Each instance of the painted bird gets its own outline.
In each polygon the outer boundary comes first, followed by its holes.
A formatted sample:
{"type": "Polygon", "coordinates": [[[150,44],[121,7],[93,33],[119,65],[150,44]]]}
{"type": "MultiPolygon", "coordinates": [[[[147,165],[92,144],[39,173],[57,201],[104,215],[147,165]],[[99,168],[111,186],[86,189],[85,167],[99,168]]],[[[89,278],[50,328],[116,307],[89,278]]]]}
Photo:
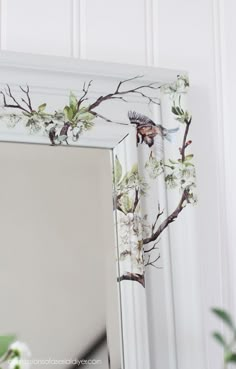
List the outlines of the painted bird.
{"type": "Polygon", "coordinates": [[[134,111],[129,111],[128,114],[129,119],[131,124],[135,124],[137,129],[137,144],[145,142],[149,147],[153,146],[154,142],[154,138],[158,135],[162,138],[164,138],[170,142],[171,142],[171,135],[179,130],[179,128],[178,127],[171,129],[167,129],[160,125],[155,124],[150,118],[142,114],[138,113],[134,111]]]}

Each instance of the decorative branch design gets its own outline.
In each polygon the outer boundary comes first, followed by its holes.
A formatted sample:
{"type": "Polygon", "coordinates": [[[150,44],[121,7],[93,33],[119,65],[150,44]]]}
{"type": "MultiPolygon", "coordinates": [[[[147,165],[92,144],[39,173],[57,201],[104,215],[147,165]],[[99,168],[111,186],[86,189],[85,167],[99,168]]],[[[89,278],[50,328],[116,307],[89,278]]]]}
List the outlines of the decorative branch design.
{"type": "MultiPolygon", "coordinates": [[[[179,148],[180,158],[174,160],[169,158],[166,163],[162,157],[159,161],[155,156],[151,148],[155,144],[154,140],[158,135],[162,139],[167,138],[170,142],[170,134],[177,132],[179,128],[169,130],[156,123],[148,117],[133,111],[128,113],[131,124],[135,124],[137,128],[137,144],[146,145],[150,148],[149,158],[144,167],[151,179],[156,180],[160,175],[164,176],[167,188],[178,188],[181,193],[180,198],[174,210],[163,219],[165,211],[161,208],[158,202],[158,210],[153,224],[149,226],[149,230],[147,235],[143,235],[141,242],[143,247],[142,251],[145,256],[145,268],[150,266],[159,268],[156,264],[161,258],[160,252],[156,253],[159,250],[157,246],[160,240],[160,237],[167,227],[177,219],[187,204],[196,202],[196,198],[193,190],[195,186],[195,169],[192,162],[193,154],[186,154],[187,147],[191,145],[192,141],[188,139],[189,130],[192,120],[191,115],[181,107],[181,97],[183,90],[182,88],[180,94],[175,86],[165,86],[166,92],[170,94],[173,102],[171,110],[178,122],[185,125],[183,132],[182,143],[181,147],[179,148]]],[[[135,189],[130,186],[125,195],[129,194],[130,200],[128,202],[138,204],[142,195],[138,186],[135,189]]],[[[135,248],[125,255],[131,259],[133,256],[133,265],[136,265],[136,269],[140,268],[139,264],[142,260],[137,252],[135,248]]],[[[117,187],[118,193],[118,208],[120,211],[120,204],[122,203],[124,194],[118,183],[117,187]]],[[[133,273],[132,279],[140,283],[140,277],[133,273]]],[[[136,208],[129,207],[127,211],[135,214],[136,208]]],[[[184,79],[184,88],[188,86],[188,81],[184,79]]],[[[130,272],[128,277],[122,279],[131,279],[130,272]]],[[[127,172],[124,177],[125,179],[129,176],[127,172]]],[[[178,86],[181,81],[177,81],[178,86]]],[[[143,177],[141,181],[145,181],[143,177]]]]}
{"type": "Polygon", "coordinates": [[[157,257],[153,260],[151,262],[151,255],[148,255],[148,261],[146,262],[145,267],[150,266],[151,266],[157,269],[161,269],[161,268],[156,266],[155,264],[161,257],[160,252],[157,257]]]}
{"type": "Polygon", "coordinates": [[[155,90],[160,89],[161,86],[155,86],[158,84],[155,82],[145,85],[141,85],[132,89],[128,89],[122,91],[121,88],[125,83],[133,81],[143,77],[144,76],[136,76],[119,82],[114,92],[108,94],[104,96],[100,96],[96,101],[89,106],[90,111],[97,107],[103,102],[112,99],[116,99],[121,100],[127,103],[127,99],[126,101],[123,96],[130,94],[135,94],[140,96],[148,100],[149,103],[151,103],[159,105],[159,102],[155,101],[158,99],[155,97],[153,98],[144,93],[142,90],[145,89],[155,90]]]}
{"type": "Polygon", "coordinates": [[[162,222],[155,232],[152,232],[151,236],[142,240],[144,245],[154,241],[158,239],[158,238],[165,229],[166,228],[167,228],[169,224],[175,221],[185,206],[184,205],[185,201],[188,201],[189,191],[190,190],[186,189],[184,190],[179,203],[175,210],[162,222]]]}
{"type": "Polygon", "coordinates": [[[12,93],[11,89],[8,84],[5,90],[0,92],[3,98],[3,107],[7,109],[16,109],[22,113],[22,115],[9,113],[9,117],[13,128],[21,119],[26,120],[26,125],[32,133],[36,133],[43,128],[48,135],[52,145],[60,145],[64,143],[69,144],[69,137],[73,141],[77,141],[83,132],[93,128],[95,118],[99,118],[109,123],[128,124],[114,121],[98,113],[96,109],[105,102],[111,100],[120,100],[127,103],[125,96],[135,95],[140,96],[145,99],[150,103],[159,104],[157,97],[152,97],[145,91],[150,91],[160,89],[160,85],[155,82],[141,85],[131,88],[121,89],[128,83],[139,79],[143,76],[137,76],[120,81],[113,92],[99,97],[91,103],[85,104],[89,99],[89,93],[93,80],[89,81],[87,85],[84,83],[81,96],[78,98],[71,92],[69,100],[69,105],[67,105],[61,110],[57,110],[53,113],[46,113],[47,104],[43,103],[36,109],[32,107],[29,85],[24,88],[20,86],[23,96],[20,103],[12,93]]]}
{"type": "Polygon", "coordinates": [[[8,84],[5,92],[1,91],[0,92],[3,97],[3,101],[5,109],[6,108],[13,108],[21,110],[26,113],[30,115],[33,111],[31,103],[31,100],[29,96],[29,87],[28,85],[25,91],[20,85],[20,88],[25,95],[26,93],[26,97],[28,101],[28,102],[23,98],[21,99],[23,103],[27,106],[27,108],[23,107],[16,99],[12,94],[12,93],[10,88],[8,84]],[[12,103],[7,103],[6,95],[7,96],[14,102],[12,103]]]}
{"type": "Polygon", "coordinates": [[[144,287],[145,287],[145,281],[144,274],[132,273],[127,272],[129,273],[125,274],[124,274],[117,279],[118,282],[125,281],[123,280],[135,281],[139,283],[144,287]]]}
{"type": "Polygon", "coordinates": [[[168,129],[146,116],[135,111],[129,111],[128,116],[130,123],[136,125],[137,137],[137,145],[143,145],[144,151],[148,158],[143,168],[144,172],[140,174],[138,165],[134,164],[127,173],[123,173],[122,165],[116,156],[114,168],[114,207],[117,211],[120,242],[119,246],[120,250],[119,261],[128,264],[132,271],[126,269],[124,273],[118,278],[119,281],[128,280],[136,281],[143,286],[145,285],[145,268],[150,266],[158,268],[156,264],[161,257],[158,245],[161,235],[169,225],[177,219],[187,204],[197,202],[194,192],[195,182],[195,169],[192,160],[194,155],[185,153],[192,142],[188,137],[192,118],[188,111],[183,109],[181,105],[181,97],[189,85],[187,77],[179,76],[174,84],[162,86],[155,82],[128,88],[126,85],[137,80],[143,76],[135,76],[135,77],[123,80],[118,83],[113,92],[102,95],[90,102],[89,94],[93,81],[91,80],[83,85],[81,96],[77,97],[71,92],[68,105],[52,113],[46,112],[47,104],[43,103],[35,109],[32,104],[29,86],[20,87],[23,97],[16,98],[7,84],[5,91],[0,91],[3,101],[3,108],[16,111],[18,113],[0,114],[0,118],[9,117],[9,122],[13,127],[22,120],[32,133],[36,133],[43,129],[47,135],[52,145],[69,144],[78,140],[84,132],[91,129],[95,123],[95,119],[99,118],[108,123],[126,124],[127,123],[116,122],[101,114],[96,110],[104,103],[110,101],[119,101],[127,103],[129,95],[139,96],[149,104],[159,105],[159,98],[151,95],[161,88],[162,92],[169,94],[172,101],[171,112],[179,123],[184,125],[183,134],[179,151],[180,157],[165,161],[162,154],[160,160],[152,148],[155,144],[155,140],[159,139],[163,150],[162,144],[164,139],[171,143],[171,138],[178,132],[180,127],[168,129]],[[141,198],[149,194],[149,179],[156,181],[160,175],[165,182],[167,189],[179,189],[180,197],[172,213],[165,215],[165,209],[158,203],[156,216],[150,225],[146,215],[142,218],[140,214],[141,198]]]}

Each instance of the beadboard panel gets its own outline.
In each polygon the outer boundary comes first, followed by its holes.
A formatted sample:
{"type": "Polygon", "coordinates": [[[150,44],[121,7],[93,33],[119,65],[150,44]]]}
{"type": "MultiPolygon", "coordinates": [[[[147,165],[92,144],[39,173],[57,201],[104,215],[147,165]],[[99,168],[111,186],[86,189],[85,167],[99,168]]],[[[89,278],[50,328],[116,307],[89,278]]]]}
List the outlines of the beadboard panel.
{"type": "Polygon", "coordinates": [[[84,36],[86,41],[86,45],[83,56],[87,59],[104,60],[114,62],[140,64],[146,64],[146,43],[145,14],[145,0],[101,0],[97,1],[91,0],[86,0],[84,5],[86,24],[84,28],[85,32],[84,36]]]}
{"type": "MultiPolygon", "coordinates": [[[[173,263],[173,286],[175,297],[175,308],[178,362],[180,368],[222,368],[222,355],[221,351],[211,337],[211,332],[220,328],[218,323],[212,316],[209,309],[214,306],[229,307],[229,279],[228,268],[227,211],[225,196],[227,185],[225,181],[225,163],[224,152],[226,147],[223,136],[223,112],[221,108],[222,94],[222,71],[220,66],[221,62],[222,52],[220,40],[222,36],[219,13],[219,2],[215,0],[204,0],[196,1],[181,0],[177,3],[172,0],[159,0],[159,66],[174,68],[180,66],[189,71],[191,83],[191,101],[193,118],[192,135],[194,142],[195,159],[197,166],[199,202],[196,211],[196,235],[194,244],[189,236],[181,247],[172,249],[173,263]],[[188,243],[191,249],[185,249],[188,243]],[[182,303],[186,295],[186,304],[182,303]],[[175,29],[176,37],[172,37],[175,29]]],[[[186,228],[189,220],[186,219],[186,228]]]]}
{"type": "Polygon", "coordinates": [[[234,116],[235,116],[235,93],[236,75],[235,71],[236,59],[236,46],[235,41],[236,27],[234,15],[236,11],[236,3],[232,0],[219,0],[218,10],[219,14],[219,24],[221,32],[219,41],[221,49],[220,58],[221,82],[221,94],[219,104],[222,114],[221,126],[222,128],[222,135],[221,140],[224,144],[225,184],[226,182],[225,195],[225,201],[227,208],[227,233],[228,237],[227,241],[228,249],[228,265],[230,272],[229,290],[228,293],[231,298],[231,311],[236,312],[236,293],[235,289],[236,271],[235,265],[236,259],[236,230],[235,225],[236,203],[236,195],[235,191],[236,185],[236,176],[235,165],[236,149],[235,144],[236,128],[234,116]]]}
{"type": "Polygon", "coordinates": [[[14,0],[2,0],[1,18],[2,22],[1,33],[1,45],[3,49],[14,51],[35,53],[40,54],[71,56],[72,30],[72,6],[70,0],[14,0]]]}

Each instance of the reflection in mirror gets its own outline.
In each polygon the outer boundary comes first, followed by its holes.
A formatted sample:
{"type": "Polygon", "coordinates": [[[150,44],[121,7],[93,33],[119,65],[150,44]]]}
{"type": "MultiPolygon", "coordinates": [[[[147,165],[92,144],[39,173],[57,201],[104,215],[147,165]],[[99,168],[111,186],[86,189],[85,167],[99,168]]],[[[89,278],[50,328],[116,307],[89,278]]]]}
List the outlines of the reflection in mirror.
{"type": "Polygon", "coordinates": [[[85,369],[97,367],[117,369],[121,368],[119,312],[119,303],[116,279],[115,247],[112,205],[112,170],[109,150],[82,148],[55,147],[24,144],[1,143],[0,148],[1,172],[0,195],[1,250],[0,267],[0,285],[1,295],[0,314],[2,334],[14,334],[20,340],[27,342],[32,353],[32,368],[76,368],[80,365],[85,369]],[[74,360],[85,360],[76,364],[74,360]]]}

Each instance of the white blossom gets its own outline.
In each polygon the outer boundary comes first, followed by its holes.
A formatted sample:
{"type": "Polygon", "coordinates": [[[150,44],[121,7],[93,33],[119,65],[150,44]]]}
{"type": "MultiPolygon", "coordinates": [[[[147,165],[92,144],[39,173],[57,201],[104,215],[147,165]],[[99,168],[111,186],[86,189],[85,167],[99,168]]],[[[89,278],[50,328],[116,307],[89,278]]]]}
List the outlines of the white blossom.
{"type": "Polygon", "coordinates": [[[15,341],[9,346],[9,350],[10,350],[15,353],[18,357],[23,358],[23,359],[31,357],[31,353],[28,347],[25,343],[19,341],[15,341]]]}

